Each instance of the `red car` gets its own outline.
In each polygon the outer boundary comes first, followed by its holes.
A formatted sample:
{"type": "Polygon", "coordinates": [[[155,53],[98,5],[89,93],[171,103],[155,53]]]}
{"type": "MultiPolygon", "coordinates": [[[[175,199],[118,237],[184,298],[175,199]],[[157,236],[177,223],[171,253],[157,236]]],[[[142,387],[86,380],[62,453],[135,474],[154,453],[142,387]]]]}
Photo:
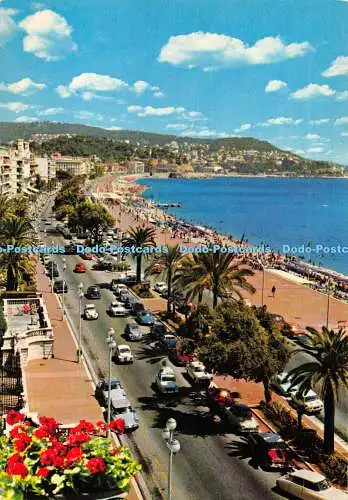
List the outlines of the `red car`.
{"type": "Polygon", "coordinates": [[[81,253],[81,258],[85,260],[88,260],[89,261],[93,259],[93,258],[92,254],[86,253],[82,254],[81,253]]]}
{"type": "Polygon", "coordinates": [[[74,270],[77,273],[85,273],[87,270],[86,266],[82,263],[77,263],[74,270]]]}
{"type": "Polygon", "coordinates": [[[209,407],[210,405],[214,408],[224,409],[228,408],[240,400],[240,394],[237,392],[231,392],[227,389],[219,388],[214,386],[210,386],[207,391],[207,396],[209,407]]]}
{"type": "Polygon", "coordinates": [[[169,350],[168,355],[169,358],[175,365],[180,366],[186,366],[186,365],[194,360],[194,355],[187,354],[183,354],[181,351],[179,346],[176,346],[178,347],[169,350]]]}

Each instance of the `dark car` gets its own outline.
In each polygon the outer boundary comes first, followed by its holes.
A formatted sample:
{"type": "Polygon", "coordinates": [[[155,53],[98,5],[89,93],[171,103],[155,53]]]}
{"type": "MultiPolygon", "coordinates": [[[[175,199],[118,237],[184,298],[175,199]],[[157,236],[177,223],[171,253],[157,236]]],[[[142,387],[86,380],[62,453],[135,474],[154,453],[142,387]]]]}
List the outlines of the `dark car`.
{"type": "Polygon", "coordinates": [[[54,282],[53,289],[54,293],[67,293],[68,291],[68,285],[65,280],[58,280],[54,282]]]}
{"type": "Polygon", "coordinates": [[[175,335],[171,334],[164,334],[159,341],[159,344],[166,350],[175,349],[177,344],[177,338],[175,335]]]}
{"type": "Polygon", "coordinates": [[[127,290],[121,290],[119,294],[119,300],[123,303],[125,303],[128,299],[128,298],[132,297],[129,291],[127,290]]]}
{"type": "Polygon", "coordinates": [[[137,340],[141,340],[142,336],[142,331],[137,323],[133,322],[135,323],[128,323],[125,328],[124,333],[124,334],[127,339],[132,341],[137,340]]]}
{"type": "Polygon", "coordinates": [[[135,305],[137,302],[135,298],[131,296],[130,296],[125,300],[124,305],[126,309],[132,310],[135,305]]]}
{"type": "Polygon", "coordinates": [[[281,436],[272,432],[266,432],[262,433],[249,435],[249,439],[252,447],[253,458],[260,466],[266,469],[288,469],[292,468],[292,463],[290,451],[281,436]]]}
{"type": "Polygon", "coordinates": [[[137,315],[140,311],[144,311],[146,309],[143,303],[139,302],[136,300],[133,304],[133,305],[131,309],[131,313],[135,315],[137,315]]]}
{"type": "Polygon", "coordinates": [[[47,271],[47,275],[48,275],[50,279],[55,278],[59,277],[59,271],[57,267],[51,266],[50,266],[47,271]]]}
{"type": "Polygon", "coordinates": [[[130,275],[120,279],[119,282],[120,283],[124,284],[129,285],[135,284],[137,281],[136,276],[134,275],[130,275]]]}
{"type": "Polygon", "coordinates": [[[101,299],[101,294],[100,290],[97,286],[91,285],[93,286],[89,286],[86,292],[86,298],[91,299],[101,299]]]}
{"type": "Polygon", "coordinates": [[[169,332],[168,331],[164,324],[158,321],[155,321],[151,328],[150,332],[150,336],[155,339],[160,339],[165,335],[169,332]]]}

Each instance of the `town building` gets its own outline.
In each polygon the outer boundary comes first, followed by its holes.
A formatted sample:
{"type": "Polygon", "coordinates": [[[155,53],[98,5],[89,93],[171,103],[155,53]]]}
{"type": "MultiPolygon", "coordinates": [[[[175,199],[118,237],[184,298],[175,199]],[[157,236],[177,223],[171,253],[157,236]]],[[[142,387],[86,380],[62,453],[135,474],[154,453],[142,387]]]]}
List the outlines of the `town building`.
{"type": "Polygon", "coordinates": [[[56,173],[61,172],[67,173],[72,176],[85,175],[89,175],[91,167],[91,164],[88,158],[80,157],[75,157],[63,156],[59,153],[53,153],[51,160],[54,166],[56,173]]]}

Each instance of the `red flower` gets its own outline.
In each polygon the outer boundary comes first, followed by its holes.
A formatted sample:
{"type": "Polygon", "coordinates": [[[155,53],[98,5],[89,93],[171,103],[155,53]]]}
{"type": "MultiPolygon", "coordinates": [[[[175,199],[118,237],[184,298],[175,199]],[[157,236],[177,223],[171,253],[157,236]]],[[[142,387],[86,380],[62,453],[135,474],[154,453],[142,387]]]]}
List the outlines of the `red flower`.
{"type": "Polygon", "coordinates": [[[87,467],[90,473],[93,474],[101,473],[105,472],[106,468],[106,465],[104,459],[100,457],[94,457],[96,458],[91,458],[87,463],[87,467]]]}
{"type": "Polygon", "coordinates": [[[54,435],[56,432],[58,427],[58,423],[57,422],[54,418],[46,417],[41,417],[40,416],[39,421],[41,425],[49,434],[54,435]]]}
{"type": "Polygon", "coordinates": [[[20,475],[18,476],[24,477],[28,474],[28,470],[26,466],[24,464],[24,457],[18,454],[16,454],[11,456],[8,460],[7,464],[6,473],[10,475],[20,475]]]}
{"type": "Polygon", "coordinates": [[[53,466],[57,468],[63,468],[64,466],[64,458],[61,456],[54,456],[53,459],[53,466]]]}
{"type": "Polygon", "coordinates": [[[42,453],[41,452],[40,461],[41,465],[45,466],[54,464],[53,463],[53,459],[55,455],[54,454],[52,449],[51,448],[46,450],[42,453]]]}
{"type": "Polygon", "coordinates": [[[99,431],[105,432],[107,429],[107,424],[105,422],[101,421],[97,421],[96,424],[97,427],[99,431]]]}
{"type": "Polygon", "coordinates": [[[40,427],[34,431],[33,435],[38,438],[40,439],[42,438],[49,437],[49,433],[46,428],[42,427],[40,427]]]}
{"type": "Polygon", "coordinates": [[[80,423],[74,428],[69,432],[73,433],[78,432],[93,433],[95,429],[94,425],[92,423],[85,420],[80,420],[80,423]]]}
{"type": "Polygon", "coordinates": [[[80,447],[74,447],[67,453],[66,458],[65,456],[67,466],[70,466],[75,462],[81,459],[83,455],[82,450],[80,447]]]}
{"type": "Polygon", "coordinates": [[[36,475],[40,477],[45,477],[43,478],[47,477],[50,472],[50,471],[51,470],[46,467],[42,467],[37,470],[36,475]]]}
{"type": "Polygon", "coordinates": [[[22,434],[18,434],[18,438],[16,440],[15,438],[14,444],[16,451],[21,452],[25,450],[31,442],[31,438],[26,434],[24,433],[20,433],[22,434]]]}
{"type": "Polygon", "coordinates": [[[24,419],[24,415],[16,411],[12,410],[10,410],[7,414],[6,419],[6,423],[9,425],[15,425],[15,424],[23,421],[24,419]]]}
{"type": "Polygon", "coordinates": [[[12,428],[9,434],[11,438],[13,438],[14,439],[19,437],[23,432],[25,430],[23,426],[19,425],[16,425],[18,426],[12,428]]]}
{"type": "Polygon", "coordinates": [[[121,448],[117,448],[117,449],[112,450],[111,455],[115,455],[120,453],[121,452],[121,448]]]}
{"type": "Polygon", "coordinates": [[[111,431],[115,431],[119,434],[123,434],[125,429],[125,427],[124,420],[121,418],[119,418],[115,420],[110,422],[110,427],[111,431]]]}
{"type": "Polygon", "coordinates": [[[72,432],[74,433],[69,433],[69,438],[68,436],[67,444],[70,446],[77,446],[85,442],[89,442],[91,438],[89,434],[82,432],[72,432]]]}

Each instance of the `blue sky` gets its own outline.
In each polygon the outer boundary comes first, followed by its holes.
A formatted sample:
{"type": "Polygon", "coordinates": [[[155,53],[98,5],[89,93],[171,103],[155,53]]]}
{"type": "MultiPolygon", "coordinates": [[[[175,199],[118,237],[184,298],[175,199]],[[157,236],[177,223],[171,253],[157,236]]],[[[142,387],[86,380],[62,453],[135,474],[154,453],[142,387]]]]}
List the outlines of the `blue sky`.
{"type": "Polygon", "coordinates": [[[199,137],[249,136],[267,140],[284,149],[290,149],[304,156],[348,164],[348,0],[80,0],[31,2],[27,0],[0,0],[0,114],[3,121],[47,120],[89,124],[106,128],[133,129],[199,137]]]}

